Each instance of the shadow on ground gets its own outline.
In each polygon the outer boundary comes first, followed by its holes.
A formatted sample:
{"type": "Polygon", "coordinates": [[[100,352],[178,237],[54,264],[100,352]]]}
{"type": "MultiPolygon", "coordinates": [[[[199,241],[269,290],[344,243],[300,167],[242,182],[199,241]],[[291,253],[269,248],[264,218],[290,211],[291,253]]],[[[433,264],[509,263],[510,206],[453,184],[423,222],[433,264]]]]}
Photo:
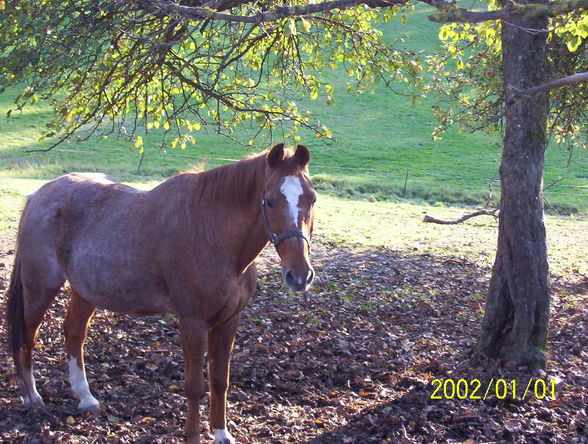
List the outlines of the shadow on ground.
{"type": "MultiPolygon", "coordinates": [[[[486,400],[456,399],[431,400],[435,380],[480,379],[483,385],[494,375],[482,373],[482,367],[468,361],[467,354],[478,332],[489,270],[480,268],[464,258],[433,257],[384,249],[357,251],[318,245],[313,253],[318,277],[313,289],[305,295],[290,295],[281,288],[275,254],[268,250],[261,260],[259,290],[243,317],[234,352],[228,426],[241,443],[332,443],[486,441],[568,441],[585,433],[582,405],[588,394],[584,346],[578,350],[578,337],[587,326],[583,310],[558,297],[552,342],[556,347],[550,372],[539,377],[559,377],[557,399],[500,400],[490,395],[486,400]]],[[[63,293],[55,302],[43,324],[35,357],[37,381],[49,413],[27,413],[20,407],[12,365],[5,350],[0,351],[0,439],[4,442],[150,442],[181,442],[185,403],[182,394],[183,365],[176,322],[172,316],[130,317],[100,311],[93,321],[86,350],[89,378],[92,389],[105,407],[97,417],[78,413],[68,388],[61,326],[67,298],[63,293]]],[[[2,269],[2,284],[6,289],[9,267],[2,269]]],[[[501,378],[519,377],[515,369],[501,378]]],[[[5,339],[5,325],[0,326],[5,339]]]]}

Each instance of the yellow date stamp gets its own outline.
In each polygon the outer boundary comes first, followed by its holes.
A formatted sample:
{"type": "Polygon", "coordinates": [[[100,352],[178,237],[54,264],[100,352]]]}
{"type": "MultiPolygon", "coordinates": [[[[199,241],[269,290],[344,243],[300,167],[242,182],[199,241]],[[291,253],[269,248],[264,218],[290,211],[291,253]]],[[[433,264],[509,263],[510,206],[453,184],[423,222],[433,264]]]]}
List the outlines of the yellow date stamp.
{"type": "Polygon", "coordinates": [[[547,380],[539,378],[531,378],[522,385],[515,379],[510,380],[493,378],[490,381],[485,383],[478,379],[473,379],[469,380],[463,379],[434,379],[430,382],[433,389],[429,399],[442,400],[460,399],[481,400],[485,400],[492,397],[502,400],[505,399],[518,399],[523,400],[533,398],[540,400],[546,399],[551,400],[555,400],[556,396],[556,379],[547,380]]]}

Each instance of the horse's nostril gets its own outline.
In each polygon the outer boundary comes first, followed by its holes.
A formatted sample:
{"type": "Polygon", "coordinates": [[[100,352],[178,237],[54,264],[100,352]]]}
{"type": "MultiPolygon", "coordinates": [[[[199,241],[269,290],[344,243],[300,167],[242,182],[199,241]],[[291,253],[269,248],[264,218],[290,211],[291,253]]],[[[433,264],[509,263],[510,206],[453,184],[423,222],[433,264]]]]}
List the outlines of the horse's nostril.
{"type": "Polygon", "coordinates": [[[294,286],[297,284],[296,279],[292,271],[288,271],[286,274],[286,281],[288,285],[294,286]]]}
{"type": "Polygon", "coordinates": [[[313,270],[311,269],[308,274],[307,277],[307,284],[309,284],[313,281],[315,274],[313,270]]]}

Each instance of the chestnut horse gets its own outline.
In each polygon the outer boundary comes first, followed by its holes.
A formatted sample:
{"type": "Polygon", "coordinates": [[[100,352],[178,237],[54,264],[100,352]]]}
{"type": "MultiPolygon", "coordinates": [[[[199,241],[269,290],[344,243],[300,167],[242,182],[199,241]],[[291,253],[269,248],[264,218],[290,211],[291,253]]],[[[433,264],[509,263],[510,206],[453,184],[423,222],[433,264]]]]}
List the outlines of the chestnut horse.
{"type": "Polygon", "coordinates": [[[270,240],[274,244],[281,261],[283,279],[291,291],[305,291],[315,276],[309,261],[309,241],[312,231],[315,194],[308,176],[309,150],[300,144],[293,154],[280,143],[268,152],[198,174],[179,174],[149,191],[140,191],[100,174],[68,174],[46,184],[29,198],[20,222],[14,266],[8,296],[7,314],[10,343],[26,406],[43,406],[43,401],[36,389],[32,366],[32,351],[44,313],[66,280],[70,283],[71,297],[64,324],[71,388],[81,410],[97,411],[101,406],[89,390],[84,368],[83,348],[88,324],[97,307],[121,313],[141,314],[172,313],[178,317],[185,363],[185,395],[188,401],[186,429],[187,443],[200,443],[200,401],[204,391],[203,354],[208,350],[210,397],[210,425],[214,432],[216,444],[231,444],[236,442],[226,429],[226,399],[229,377],[230,356],[241,312],[256,288],[256,272],[253,262],[270,240]]]}

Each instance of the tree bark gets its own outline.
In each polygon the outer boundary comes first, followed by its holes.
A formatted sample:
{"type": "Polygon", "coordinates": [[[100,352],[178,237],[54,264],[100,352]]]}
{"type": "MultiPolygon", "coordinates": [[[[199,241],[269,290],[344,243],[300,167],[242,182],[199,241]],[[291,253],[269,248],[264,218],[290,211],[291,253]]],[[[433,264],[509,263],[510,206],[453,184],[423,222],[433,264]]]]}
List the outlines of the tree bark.
{"type": "Polygon", "coordinates": [[[499,220],[498,246],[490,284],[481,336],[477,345],[477,351],[492,358],[508,360],[536,369],[546,366],[546,346],[550,297],[548,283],[548,268],[542,191],[544,156],[547,143],[546,128],[548,109],[548,98],[546,93],[511,101],[516,90],[523,90],[545,83],[547,76],[547,47],[546,36],[547,20],[543,18],[514,18],[502,24],[503,70],[506,103],[505,116],[506,120],[504,142],[500,173],[502,187],[499,220]]]}

